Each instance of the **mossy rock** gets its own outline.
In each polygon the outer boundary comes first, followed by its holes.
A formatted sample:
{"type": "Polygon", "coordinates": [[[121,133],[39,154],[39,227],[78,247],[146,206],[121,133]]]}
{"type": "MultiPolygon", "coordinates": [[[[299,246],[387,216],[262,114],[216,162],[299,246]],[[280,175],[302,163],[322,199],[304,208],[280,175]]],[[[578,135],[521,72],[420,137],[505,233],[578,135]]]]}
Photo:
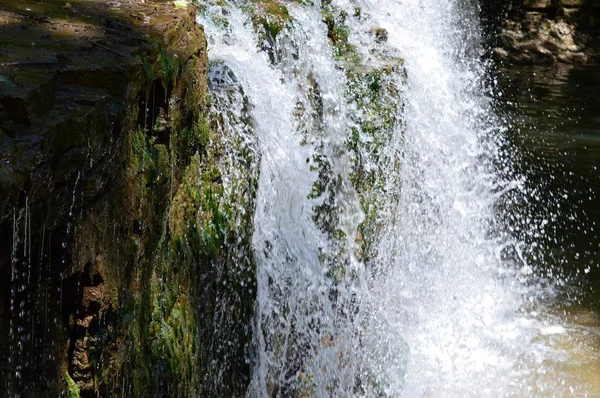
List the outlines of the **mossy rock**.
{"type": "Polygon", "coordinates": [[[287,24],[292,22],[292,19],[286,7],[277,0],[251,0],[255,7],[251,12],[253,24],[257,27],[262,27],[272,40],[276,40],[280,32],[284,29],[287,24]]]}
{"type": "Polygon", "coordinates": [[[65,373],[65,377],[64,377],[66,385],[66,393],[68,398],[80,398],[80,389],[78,385],[77,385],[68,373],[65,373]]]}

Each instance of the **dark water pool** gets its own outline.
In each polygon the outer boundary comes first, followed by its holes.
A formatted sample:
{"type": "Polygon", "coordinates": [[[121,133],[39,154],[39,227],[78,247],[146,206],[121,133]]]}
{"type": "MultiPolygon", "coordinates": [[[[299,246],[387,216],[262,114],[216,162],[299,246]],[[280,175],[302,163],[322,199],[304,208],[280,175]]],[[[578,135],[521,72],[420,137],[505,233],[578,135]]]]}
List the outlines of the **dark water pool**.
{"type": "Polygon", "coordinates": [[[548,219],[549,226],[545,244],[548,248],[548,262],[567,276],[590,285],[598,286],[600,282],[600,166],[600,66],[578,67],[554,66],[549,68],[531,67],[521,67],[502,70],[500,80],[505,108],[511,116],[512,124],[509,137],[515,151],[518,171],[525,175],[530,186],[537,188],[541,200],[531,203],[534,216],[548,219]]]}
{"type": "Polygon", "coordinates": [[[517,171],[526,177],[527,185],[536,190],[537,199],[527,203],[533,219],[545,219],[548,223],[543,237],[538,239],[541,243],[542,260],[538,262],[538,271],[550,280],[556,293],[540,304],[539,316],[550,327],[531,342],[555,349],[561,354],[551,363],[532,364],[540,368],[539,377],[532,388],[539,396],[560,397],[566,396],[600,397],[600,65],[573,67],[560,65],[550,67],[516,67],[501,70],[499,76],[501,109],[510,121],[509,146],[514,155],[517,171]]]}

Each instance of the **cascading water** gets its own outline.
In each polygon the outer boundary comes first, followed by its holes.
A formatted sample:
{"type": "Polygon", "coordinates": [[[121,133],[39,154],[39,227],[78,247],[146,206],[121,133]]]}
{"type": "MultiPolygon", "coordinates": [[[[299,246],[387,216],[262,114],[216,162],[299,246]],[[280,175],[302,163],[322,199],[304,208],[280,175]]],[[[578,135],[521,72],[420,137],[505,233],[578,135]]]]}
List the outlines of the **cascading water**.
{"type": "Polygon", "coordinates": [[[503,241],[494,230],[494,207],[498,198],[512,184],[495,176],[492,162],[498,155],[499,148],[494,141],[499,130],[493,119],[489,101],[482,92],[483,67],[477,61],[478,40],[476,20],[472,14],[474,8],[458,2],[413,2],[394,2],[382,13],[374,4],[371,9],[378,23],[390,32],[389,44],[399,48],[405,58],[408,78],[404,117],[406,124],[400,188],[396,223],[385,225],[376,261],[387,265],[389,272],[375,278],[373,293],[390,328],[405,339],[410,348],[404,396],[493,396],[512,395],[511,384],[517,380],[511,369],[520,353],[513,350],[516,342],[528,339],[527,330],[518,327],[518,312],[521,302],[519,283],[511,277],[502,278],[511,272],[501,257],[503,241]]]}
{"type": "Polygon", "coordinates": [[[558,354],[556,350],[535,340],[553,331],[551,321],[539,319],[533,308],[539,297],[522,243],[513,237],[510,220],[521,219],[519,214],[504,215],[499,204],[527,194],[512,174],[502,151],[503,125],[494,115],[490,94],[485,85],[485,67],[480,61],[480,40],[476,1],[390,0],[383,5],[373,0],[334,0],[330,2],[281,2],[288,8],[278,16],[264,16],[268,1],[219,2],[204,8],[199,18],[206,27],[211,60],[227,67],[245,96],[260,154],[260,172],[253,236],[258,285],[254,325],[254,341],[248,356],[254,369],[247,396],[385,396],[432,397],[567,396],[571,393],[589,396],[585,386],[573,386],[551,379],[552,370],[544,365],[558,354]]]}

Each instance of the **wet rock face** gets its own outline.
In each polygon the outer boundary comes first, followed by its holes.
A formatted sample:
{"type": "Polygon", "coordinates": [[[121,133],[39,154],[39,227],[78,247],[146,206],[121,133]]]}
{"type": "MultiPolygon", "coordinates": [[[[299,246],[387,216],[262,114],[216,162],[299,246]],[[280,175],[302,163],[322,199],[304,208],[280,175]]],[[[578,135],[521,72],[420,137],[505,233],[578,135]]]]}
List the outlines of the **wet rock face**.
{"type": "MultiPolygon", "coordinates": [[[[192,279],[171,280],[178,266],[167,260],[169,249],[168,219],[174,197],[194,153],[204,150],[195,128],[204,120],[207,71],[206,43],[202,27],[195,24],[195,7],[175,7],[172,2],[116,1],[0,1],[0,396],[59,396],[66,388],[71,396],[168,396],[173,389],[186,384],[179,397],[195,391],[182,376],[184,366],[190,374],[199,367],[193,354],[198,344],[192,300],[185,292],[169,290],[168,301],[164,296],[166,289],[156,282],[158,265],[165,271],[160,276],[163,283],[193,285],[192,279]],[[165,338],[148,333],[154,302],[177,302],[177,321],[171,322],[182,342],[175,347],[189,353],[189,364],[174,363],[154,354],[165,338]],[[154,370],[163,377],[154,381],[151,376],[154,370]]],[[[165,324],[160,316],[156,320],[157,329],[164,330],[165,324]]]]}
{"type": "Polygon", "coordinates": [[[527,63],[542,63],[549,64],[557,62],[568,63],[586,63],[596,61],[600,54],[600,2],[593,0],[518,0],[511,2],[505,2],[502,7],[496,6],[494,10],[498,16],[489,19],[498,25],[494,54],[499,58],[508,62],[527,63]]]}

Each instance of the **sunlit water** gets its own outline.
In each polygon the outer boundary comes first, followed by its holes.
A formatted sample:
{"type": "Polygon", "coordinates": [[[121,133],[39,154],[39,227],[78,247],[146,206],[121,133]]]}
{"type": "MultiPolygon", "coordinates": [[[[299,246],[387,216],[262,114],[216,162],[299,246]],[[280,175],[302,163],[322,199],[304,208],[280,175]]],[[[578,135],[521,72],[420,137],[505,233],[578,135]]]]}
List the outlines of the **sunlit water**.
{"type": "MultiPolygon", "coordinates": [[[[517,78],[508,78],[516,90],[503,90],[503,98],[487,80],[486,66],[479,61],[481,50],[476,4],[468,1],[400,0],[386,2],[334,0],[331,6],[346,13],[344,24],[365,68],[382,68],[399,54],[407,72],[393,71],[390,79],[402,92],[403,111],[396,116],[402,120],[384,133],[388,138],[378,162],[378,212],[374,255],[365,263],[358,255],[359,227],[365,219],[358,192],[352,184],[353,156],[346,145],[361,114],[349,95],[347,64],[335,57],[319,2],[284,2],[293,20],[273,43],[255,32],[248,12],[251,2],[220,2],[204,8],[198,20],[206,26],[213,74],[227,72],[252,122],[234,127],[259,144],[260,174],[253,239],[257,269],[258,294],[255,312],[254,341],[247,357],[254,369],[248,396],[548,397],[600,397],[598,343],[600,329],[594,284],[581,282],[598,276],[594,205],[583,212],[564,209],[574,201],[561,185],[560,167],[528,140],[541,130],[549,139],[560,130],[537,122],[553,123],[553,118],[526,116],[539,103],[525,101],[522,107],[502,112],[500,104],[523,101],[524,86],[517,78]],[[569,243],[584,213],[589,217],[581,234],[591,246],[580,251],[569,243]],[[383,45],[372,32],[373,26],[384,28],[389,36],[383,45]],[[325,186],[326,194],[314,195],[315,182],[325,186]]],[[[588,204],[596,201],[597,185],[580,186],[576,197],[588,204]]],[[[598,138],[590,131],[591,143],[598,138]]]]}

